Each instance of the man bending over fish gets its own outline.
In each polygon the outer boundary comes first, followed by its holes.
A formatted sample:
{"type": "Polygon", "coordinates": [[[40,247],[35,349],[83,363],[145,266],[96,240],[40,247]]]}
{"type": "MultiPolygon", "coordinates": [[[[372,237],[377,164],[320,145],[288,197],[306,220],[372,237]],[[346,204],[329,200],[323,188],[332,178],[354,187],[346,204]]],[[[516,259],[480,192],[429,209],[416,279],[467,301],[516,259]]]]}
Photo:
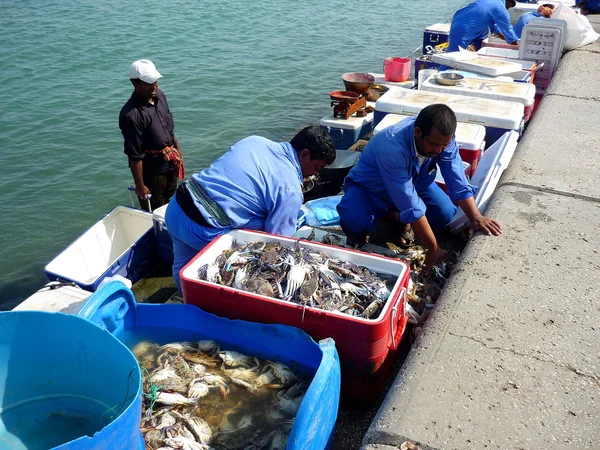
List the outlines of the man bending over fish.
{"type": "Polygon", "coordinates": [[[499,223],[482,215],[474,202],[474,189],[467,181],[454,137],[457,123],[454,112],[447,105],[435,104],[426,107],[415,117],[409,118],[387,128],[372,138],[364,149],[357,163],[350,171],[344,182],[344,195],[338,207],[341,225],[350,245],[361,247],[368,234],[375,229],[378,219],[391,216],[403,224],[409,224],[427,249],[424,271],[428,273],[434,265],[444,259],[444,252],[439,248],[434,232],[443,230],[453,218],[459,205],[470,221],[469,236],[479,229],[488,235],[500,235],[502,231],[499,223]],[[449,192],[449,196],[434,182],[438,165],[449,192]]]}
{"type": "Polygon", "coordinates": [[[179,186],[166,211],[165,223],[173,242],[174,257],[173,274],[177,287],[181,292],[179,272],[191,259],[213,239],[231,230],[240,228],[265,231],[270,233],[289,236],[295,232],[298,213],[303,201],[302,186],[304,178],[317,174],[321,169],[335,160],[336,154],[333,142],[328,133],[319,126],[309,126],[298,132],[290,142],[277,143],[258,136],[251,136],[236,143],[207,169],[192,175],[191,179],[179,186]]]}

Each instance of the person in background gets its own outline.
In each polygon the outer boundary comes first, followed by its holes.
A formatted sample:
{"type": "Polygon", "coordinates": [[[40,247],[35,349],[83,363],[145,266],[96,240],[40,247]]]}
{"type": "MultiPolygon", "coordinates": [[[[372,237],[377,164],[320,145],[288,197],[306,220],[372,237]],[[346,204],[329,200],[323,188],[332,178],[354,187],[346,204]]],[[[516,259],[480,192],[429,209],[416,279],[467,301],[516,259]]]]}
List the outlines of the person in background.
{"type": "Polygon", "coordinates": [[[145,59],[132,62],[129,75],[134,91],[121,110],[119,117],[119,126],[124,138],[124,153],[129,157],[129,164],[135,184],[135,192],[138,197],[141,209],[149,210],[149,200],[153,210],[167,203],[176,191],[177,180],[185,177],[183,158],[179,143],[174,134],[174,120],[169,108],[165,94],[158,88],[158,79],[163,77],[151,61],[145,59]]]}
{"type": "Polygon", "coordinates": [[[514,26],[514,31],[520,40],[523,30],[523,28],[535,18],[551,18],[555,8],[555,6],[551,4],[544,4],[539,6],[538,10],[526,13],[521,16],[518,20],[514,26]]]}
{"type": "Polygon", "coordinates": [[[444,104],[434,104],[426,107],[415,117],[409,118],[387,128],[372,138],[365,147],[357,163],[351,170],[345,180],[343,197],[337,208],[340,218],[340,224],[347,237],[348,244],[358,248],[366,241],[366,236],[375,229],[380,218],[395,215],[397,221],[403,224],[409,224],[427,249],[427,253],[424,270],[427,274],[435,264],[446,257],[439,247],[434,232],[444,230],[457,212],[455,204],[461,207],[470,222],[469,236],[479,229],[488,235],[501,235],[501,227],[499,223],[482,215],[475,204],[473,187],[467,181],[454,137],[457,122],[454,112],[444,104]],[[445,192],[434,182],[438,165],[449,192],[445,192]]]}
{"type": "Polygon", "coordinates": [[[309,126],[301,130],[288,142],[278,143],[259,136],[251,136],[236,143],[207,169],[195,174],[178,188],[166,211],[165,225],[173,241],[174,258],[173,275],[178,288],[181,292],[179,272],[191,259],[213,239],[233,229],[261,230],[269,233],[290,236],[296,231],[296,223],[303,200],[302,186],[304,178],[317,174],[321,169],[335,160],[336,153],[333,141],[328,133],[319,126],[309,126]]]}
{"type": "Polygon", "coordinates": [[[508,44],[512,44],[516,43],[518,39],[513,30],[507,10],[516,4],[514,0],[476,0],[455,13],[452,20],[449,37],[449,44],[447,48],[447,52],[453,52],[458,51],[459,47],[466,49],[472,44],[476,51],[481,47],[482,40],[488,36],[490,30],[494,33],[501,34],[508,44]]]}
{"type": "Polygon", "coordinates": [[[576,2],[576,6],[581,8],[581,13],[585,15],[589,14],[590,13],[600,13],[600,0],[577,0],[576,2]]]}

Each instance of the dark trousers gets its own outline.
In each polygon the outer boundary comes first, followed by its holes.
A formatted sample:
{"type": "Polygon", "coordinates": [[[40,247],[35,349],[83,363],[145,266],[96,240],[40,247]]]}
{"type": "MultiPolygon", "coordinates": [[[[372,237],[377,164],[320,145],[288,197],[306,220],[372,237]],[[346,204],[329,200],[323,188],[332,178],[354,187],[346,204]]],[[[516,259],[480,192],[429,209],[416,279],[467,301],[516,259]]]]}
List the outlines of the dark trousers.
{"type": "MultiPolygon", "coordinates": [[[[172,170],[161,174],[156,174],[144,173],[143,176],[144,183],[150,191],[151,195],[150,204],[153,210],[166,204],[175,193],[177,188],[177,179],[175,175],[175,171],[172,170]]],[[[138,197],[140,203],[141,209],[148,211],[149,210],[148,201],[149,200],[138,197]]]]}

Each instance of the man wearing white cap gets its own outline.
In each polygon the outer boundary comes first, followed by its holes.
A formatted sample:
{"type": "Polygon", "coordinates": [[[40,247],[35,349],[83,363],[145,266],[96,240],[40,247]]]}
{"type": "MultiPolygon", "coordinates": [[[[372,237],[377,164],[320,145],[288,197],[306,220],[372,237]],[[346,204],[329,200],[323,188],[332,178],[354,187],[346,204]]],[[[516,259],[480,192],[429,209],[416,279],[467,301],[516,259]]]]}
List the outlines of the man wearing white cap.
{"type": "Polygon", "coordinates": [[[149,201],[153,210],[167,203],[177,189],[177,179],[183,179],[185,175],[182,154],[179,144],[174,134],[174,122],[164,93],[158,89],[158,79],[163,77],[151,61],[143,59],[134,62],[130,67],[129,77],[134,88],[134,92],[121,110],[119,118],[119,126],[124,138],[124,153],[129,157],[129,164],[135,183],[135,192],[139,199],[142,209],[149,210],[149,201]]]}

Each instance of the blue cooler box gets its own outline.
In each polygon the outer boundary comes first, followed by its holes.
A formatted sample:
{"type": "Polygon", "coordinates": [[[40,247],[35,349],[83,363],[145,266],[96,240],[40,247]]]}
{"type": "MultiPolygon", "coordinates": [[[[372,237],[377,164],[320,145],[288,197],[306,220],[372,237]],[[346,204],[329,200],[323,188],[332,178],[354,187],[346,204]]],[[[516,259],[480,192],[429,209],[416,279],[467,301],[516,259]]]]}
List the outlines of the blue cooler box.
{"type": "Polygon", "coordinates": [[[299,407],[285,449],[290,450],[322,450],[330,447],[337,418],[341,384],[340,364],[335,344],[332,338],[323,339],[318,344],[308,335],[298,328],[286,325],[257,323],[223,318],[206,312],[195,306],[186,304],[140,304],[136,302],[132,292],[119,281],[114,281],[105,285],[91,296],[78,314],[111,334],[131,348],[141,341],[150,340],[159,344],[206,339],[215,340],[223,349],[240,351],[264,359],[281,362],[297,369],[302,374],[310,377],[311,381],[299,407]]]}
{"type": "Polygon", "coordinates": [[[50,281],[65,281],[74,282],[82,288],[89,291],[95,291],[103,279],[118,275],[125,277],[135,283],[148,274],[153,268],[156,261],[156,254],[152,218],[152,214],[144,211],[126,206],[118,206],[109,212],[98,222],[78,238],[48,264],[44,270],[50,281]]]}
{"type": "Polygon", "coordinates": [[[445,104],[453,110],[458,121],[482,125],[486,128],[486,143],[490,146],[506,132],[513,130],[521,133],[523,125],[524,104],[497,100],[415,90],[405,90],[400,89],[388,91],[376,101],[375,120],[377,125],[388,113],[406,115],[415,115],[428,105],[439,103],[445,104]]]}
{"type": "Polygon", "coordinates": [[[364,117],[357,117],[354,115],[347,119],[333,118],[330,114],[320,120],[321,127],[327,130],[334,142],[336,150],[347,150],[361,138],[373,130],[373,123],[374,113],[369,113],[364,117]]]}
{"type": "Polygon", "coordinates": [[[438,23],[428,27],[424,29],[423,48],[423,54],[426,55],[432,53],[432,49],[439,45],[447,43],[449,41],[450,23],[438,23]]]}
{"type": "Polygon", "coordinates": [[[165,222],[165,216],[168,203],[154,210],[152,214],[153,226],[156,244],[157,253],[160,259],[167,262],[172,263],[174,259],[173,250],[173,242],[167,230],[165,222]]]}

